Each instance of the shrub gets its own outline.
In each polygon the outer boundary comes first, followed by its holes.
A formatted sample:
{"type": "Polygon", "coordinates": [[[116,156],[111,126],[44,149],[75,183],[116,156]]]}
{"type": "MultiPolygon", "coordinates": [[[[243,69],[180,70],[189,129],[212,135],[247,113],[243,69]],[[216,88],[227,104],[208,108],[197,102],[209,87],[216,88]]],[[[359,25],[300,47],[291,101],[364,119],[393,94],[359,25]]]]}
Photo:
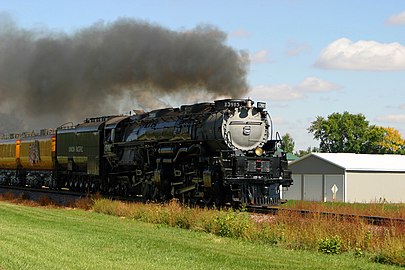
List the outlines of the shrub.
{"type": "Polygon", "coordinates": [[[263,224],[259,224],[256,229],[255,231],[254,240],[259,241],[265,244],[276,245],[280,242],[284,240],[283,238],[284,234],[283,228],[279,228],[275,226],[270,226],[270,224],[269,223],[265,223],[263,224]]]}
{"type": "Polygon", "coordinates": [[[331,238],[325,238],[320,240],[318,244],[318,250],[323,253],[328,254],[338,254],[340,253],[341,245],[341,240],[339,236],[335,236],[331,238]]]}
{"type": "Polygon", "coordinates": [[[226,237],[237,238],[249,238],[246,233],[248,228],[252,226],[253,223],[248,213],[244,212],[240,212],[230,209],[226,212],[220,211],[215,219],[215,224],[217,225],[217,229],[216,234],[220,236],[226,237]]]}
{"type": "Polygon", "coordinates": [[[120,203],[121,205],[122,203],[117,201],[113,201],[109,199],[99,199],[94,201],[93,210],[96,212],[110,215],[114,215],[118,216],[117,213],[117,209],[120,203]]]}

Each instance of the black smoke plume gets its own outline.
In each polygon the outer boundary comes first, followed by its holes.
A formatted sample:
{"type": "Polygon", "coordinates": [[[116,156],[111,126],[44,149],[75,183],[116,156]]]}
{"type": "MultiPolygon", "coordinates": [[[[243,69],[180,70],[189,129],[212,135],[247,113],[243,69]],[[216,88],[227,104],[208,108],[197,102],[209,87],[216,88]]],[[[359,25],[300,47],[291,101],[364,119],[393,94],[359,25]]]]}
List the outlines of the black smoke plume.
{"type": "Polygon", "coordinates": [[[247,93],[246,73],[248,62],[246,54],[235,50],[225,44],[227,34],[211,26],[199,26],[189,31],[173,31],[158,25],[131,19],[120,19],[111,23],[100,22],[71,34],[59,33],[41,29],[22,29],[4,15],[0,19],[0,113],[8,113],[23,118],[25,125],[30,126],[39,122],[46,126],[45,120],[50,124],[66,121],[77,121],[84,117],[118,112],[125,106],[139,107],[149,109],[168,102],[161,101],[161,96],[175,99],[181,97],[185,100],[192,100],[195,96],[212,98],[219,97],[240,97],[247,93]]]}

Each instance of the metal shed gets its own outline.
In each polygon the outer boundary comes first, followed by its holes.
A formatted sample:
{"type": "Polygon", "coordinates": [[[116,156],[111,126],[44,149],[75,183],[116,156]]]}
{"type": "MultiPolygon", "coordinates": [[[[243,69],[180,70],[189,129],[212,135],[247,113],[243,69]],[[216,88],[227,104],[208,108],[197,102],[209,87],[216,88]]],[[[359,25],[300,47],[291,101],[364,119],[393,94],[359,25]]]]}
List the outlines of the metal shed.
{"type": "Polygon", "coordinates": [[[387,202],[405,202],[405,155],[399,155],[356,154],[353,153],[312,153],[290,163],[288,167],[292,170],[293,184],[288,190],[283,191],[283,198],[293,200],[324,201],[361,202],[365,203],[386,201],[387,202]]]}

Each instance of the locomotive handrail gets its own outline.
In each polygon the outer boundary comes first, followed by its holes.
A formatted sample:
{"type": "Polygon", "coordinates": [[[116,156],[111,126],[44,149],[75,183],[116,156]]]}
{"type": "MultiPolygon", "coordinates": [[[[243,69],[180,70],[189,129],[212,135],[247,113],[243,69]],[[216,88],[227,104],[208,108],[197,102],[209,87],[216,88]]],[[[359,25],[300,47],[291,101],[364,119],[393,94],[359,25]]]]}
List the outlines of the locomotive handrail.
{"type": "Polygon", "coordinates": [[[21,138],[21,134],[17,133],[12,133],[10,134],[3,134],[1,137],[2,140],[19,139],[21,138]]]}
{"type": "Polygon", "coordinates": [[[57,126],[57,130],[63,129],[67,129],[75,127],[74,126],[73,122],[67,122],[63,124],[58,127],[57,126]],[[71,125],[68,125],[69,124],[71,125]]]}
{"type": "Polygon", "coordinates": [[[272,140],[273,134],[273,124],[272,119],[269,113],[267,112],[266,111],[266,116],[269,120],[270,128],[270,140],[272,140]]]}

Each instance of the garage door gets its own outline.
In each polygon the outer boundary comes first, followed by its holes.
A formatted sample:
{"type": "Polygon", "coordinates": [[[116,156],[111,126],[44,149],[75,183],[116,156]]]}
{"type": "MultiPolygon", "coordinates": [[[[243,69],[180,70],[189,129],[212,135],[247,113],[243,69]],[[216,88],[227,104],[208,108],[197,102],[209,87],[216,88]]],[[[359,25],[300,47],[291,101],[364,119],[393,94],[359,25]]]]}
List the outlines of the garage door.
{"type": "Polygon", "coordinates": [[[309,201],[323,201],[323,179],[322,175],[304,175],[304,200],[309,201]]]}
{"type": "Polygon", "coordinates": [[[302,200],[302,181],[301,179],[302,175],[300,174],[292,174],[293,184],[287,190],[283,191],[283,198],[289,200],[302,200]]]}

